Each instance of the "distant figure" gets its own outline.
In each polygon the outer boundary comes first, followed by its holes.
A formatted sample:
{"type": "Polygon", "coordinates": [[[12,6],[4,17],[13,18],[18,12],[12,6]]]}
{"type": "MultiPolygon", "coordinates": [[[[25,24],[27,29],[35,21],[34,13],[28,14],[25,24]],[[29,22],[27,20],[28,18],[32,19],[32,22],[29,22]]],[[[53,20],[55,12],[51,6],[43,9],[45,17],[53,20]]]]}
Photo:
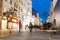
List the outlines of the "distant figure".
{"type": "Polygon", "coordinates": [[[50,29],[52,24],[49,22],[47,22],[47,29],[49,30],[50,29]]]}
{"type": "Polygon", "coordinates": [[[42,28],[44,28],[42,24],[38,26],[40,27],[39,28],[42,30],[44,29],[42,28]]]}
{"type": "Polygon", "coordinates": [[[26,30],[28,27],[28,25],[26,25],[25,28],[26,30]]]}
{"type": "Polygon", "coordinates": [[[51,28],[52,24],[49,22],[43,24],[44,26],[45,31],[46,30],[49,30],[51,28]]]}
{"type": "Polygon", "coordinates": [[[22,26],[22,22],[20,20],[19,23],[19,33],[20,31],[20,30],[22,26]]]}
{"type": "Polygon", "coordinates": [[[29,31],[29,26],[27,24],[25,27],[26,32],[27,31],[29,31]]]}
{"type": "Polygon", "coordinates": [[[33,26],[31,22],[30,21],[29,27],[31,33],[32,31],[33,26]]]}

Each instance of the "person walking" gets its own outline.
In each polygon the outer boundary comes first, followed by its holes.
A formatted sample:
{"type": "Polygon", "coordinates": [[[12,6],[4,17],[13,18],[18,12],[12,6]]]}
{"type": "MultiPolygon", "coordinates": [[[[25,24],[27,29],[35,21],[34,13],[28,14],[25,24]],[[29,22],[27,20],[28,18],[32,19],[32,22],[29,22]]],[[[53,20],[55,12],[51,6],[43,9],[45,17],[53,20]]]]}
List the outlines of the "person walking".
{"type": "Polygon", "coordinates": [[[22,26],[22,22],[20,20],[19,23],[19,33],[20,31],[20,30],[22,26]]]}
{"type": "Polygon", "coordinates": [[[33,26],[31,22],[30,21],[29,27],[31,33],[32,31],[33,26]]]}

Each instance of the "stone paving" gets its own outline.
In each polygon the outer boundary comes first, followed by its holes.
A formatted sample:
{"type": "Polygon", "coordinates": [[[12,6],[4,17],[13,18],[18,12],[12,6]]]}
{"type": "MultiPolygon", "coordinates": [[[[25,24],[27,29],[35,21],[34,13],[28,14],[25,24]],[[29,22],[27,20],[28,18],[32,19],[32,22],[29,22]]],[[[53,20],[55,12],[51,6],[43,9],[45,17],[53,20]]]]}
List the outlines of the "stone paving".
{"type": "Polygon", "coordinates": [[[15,33],[8,35],[10,36],[8,36],[1,38],[0,39],[1,40],[50,40],[48,39],[52,40],[60,40],[60,33],[55,34],[57,35],[52,35],[52,39],[51,38],[51,34],[48,32],[42,32],[38,30],[33,31],[32,33],[28,32],[19,32],[21,33],[18,32],[14,34],[15,33]]]}

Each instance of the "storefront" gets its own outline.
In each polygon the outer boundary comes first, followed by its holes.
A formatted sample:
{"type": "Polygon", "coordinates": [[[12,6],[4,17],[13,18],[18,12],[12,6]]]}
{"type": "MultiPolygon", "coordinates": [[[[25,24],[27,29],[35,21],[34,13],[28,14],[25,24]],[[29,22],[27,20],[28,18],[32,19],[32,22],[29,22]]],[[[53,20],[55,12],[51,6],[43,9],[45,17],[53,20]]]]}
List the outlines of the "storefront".
{"type": "Polygon", "coordinates": [[[8,29],[18,29],[18,17],[16,16],[9,15],[8,20],[8,29]]]}
{"type": "Polygon", "coordinates": [[[7,28],[7,18],[8,17],[4,16],[2,18],[2,26],[1,24],[2,30],[6,30],[7,28]]]}
{"type": "Polygon", "coordinates": [[[13,15],[12,24],[12,28],[15,29],[19,29],[18,21],[18,17],[14,16],[13,15]]]}

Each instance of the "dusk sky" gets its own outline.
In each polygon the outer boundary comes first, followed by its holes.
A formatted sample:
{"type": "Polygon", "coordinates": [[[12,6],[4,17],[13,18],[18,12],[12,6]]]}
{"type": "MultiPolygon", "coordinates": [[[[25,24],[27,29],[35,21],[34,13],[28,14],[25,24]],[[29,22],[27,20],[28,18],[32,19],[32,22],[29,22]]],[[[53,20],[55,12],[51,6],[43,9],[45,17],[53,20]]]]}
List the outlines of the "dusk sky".
{"type": "Polygon", "coordinates": [[[49,13],[50,5],[51,0],[32,0],[32,6],[37,12],[38,10],[38,12],[40,16],[40,19],[41,17],[43,24],[45,22],[49,14],[47,13],[49,13]]]}

